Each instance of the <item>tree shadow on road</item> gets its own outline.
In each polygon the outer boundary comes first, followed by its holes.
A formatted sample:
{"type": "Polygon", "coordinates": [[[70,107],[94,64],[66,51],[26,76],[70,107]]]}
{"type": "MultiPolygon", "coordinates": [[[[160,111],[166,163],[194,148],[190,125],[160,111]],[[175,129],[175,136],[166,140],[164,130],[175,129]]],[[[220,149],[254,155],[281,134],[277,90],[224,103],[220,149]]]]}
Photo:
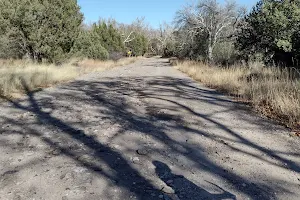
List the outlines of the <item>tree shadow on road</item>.
{"type": "Polygon", "coordinates": [[[155,170],[158,177],[163,181],[170,187],[172,188],[179,199],[182,200],[188,199],[191,200],[197,200],[200,198],[204,200],[206,199],[209,200],[219,200],[228,199],[235,200],[236,196],[226,191],[220,187],[215,185],[220,191],[221,189],[221,193],[217,194],[213,194],[195,184],[182,175],[177,175],[173,173],[172,172],[168,165],[162,162],[158,161],[153,161],[153,165],[155,166],[155,170]]]}
{"type": "MultiPolygon", "coordinates": [[[[28,133],[41,139],[45,143],[72,159],[82,166],[86,168],[91,172],[95,174],[98,174],[114,182],[118,187],[125,188],[128,192],[128,196],[123,196],[123,198],[129,198],[130,196],[134,196],[139,199],[156,199],[149,194],[149,193],[158,195],[161,192],[156,188],[128,163],[131,162],[127,160],[118,152],[90,136],[86,135],[84,131],[73,127],[69,124],[64,122],[61,120],[42,110],[42,105],[39,105],[37,100],[35,98],[35,93],[30,91],[26,84],[23,82],[23,86],[26,92],[30,105],[25,106],[15,101],[3,97],[12,104],[15,108],[35,114],[37,119],[46,126],[50,126],[56,128],[58,128],[63,136],[67,136],[64,141],[57,141],[53,138],[46,138],[41,131],[27,127],[25,123],[6,118],[6,123],[26,129],[25,133],[28,133]],[[77,152],[68,147],[65,142],[70,139],[83,145],[90,150],[88,151],[77,152]],[[104,172],[101,167],[101,162],[107,164],[111,170],[115,171],[117,175],[113,176],[104,172]],[[136,185],[132,183],[139,183],[136,185]],[[81,155],[86,155],[85,157],[81,155]]],[[[28,165],[24,165],[23,167],[30,167],[30,162],[28,165]]],[[[22,167],[18,167],[19,171],[22,167]]],[[[37,164],[35,162],[31,164],[37,164]]]]}
{"type": "MultiPolygon", "coordinates": [[[[121,137],[124,133],[134,131],[146,136],[151,136],[157,141],[162,143],[169,149],[177,155],[182,155],[192,162],[201,171],[212,174],[228,183],[237,191],[253,199],[275,199],[274,192],[289,192],[288,188],[272,188],[272,185],[267,185],[250,181],[231,171],[226,170],[223,166],[216,164],[208,158],[202,146],[195,148],[184,141],[177,141],[167,133],[170,129],[179,130],[184,134],[192,133],[220,143],[226,143],[228,147],[235,151],[240,152],[261,160],[263,162],[270,162],[256,155],[229,144],[229,142],[236,142],[261,152],[276,160],[270,163],[280,167],[285,163],[288,168],[300,173],[300,168],[298,164],[278,155],[274,152],[250,141],[213,118],[215,116],[201,113],[192,109],[189,105],[185,105],[181,102],[192,100],[226,108],[224,112],[236,109],[233,102],[212,90],[199,89],[187,79],[167,77],[123,77],[107,78],[103,80],[76,81],[59,87],[65,92],[52,92],[51,95],[56,99],[52,103],[56,110],[62,109],[59,105],[60,100],[64,102],[73,99],[80,106],[93,105],[98,113],[107,118],[114,124],[120,125],[119,129],[111,140],[121,137]],[[138,98],[148,109],[153,107],[159,110],[175,111],[181,109],[198,119],[197,124],[204,120],[213,124],[221,130],[231,135],[231,139],[225,137],[219,139],[203,130],[196,129],[185,124],[186,120],[183,116],[165,113],[158,113],[142,112],[139,107],[127,100],[131,98],[138,98]],[[153,99],[167,103],[167,105],[157,105],[147,104],[149,99],[153,99]],[[174,96],[181,101],[174,100],[174,96]],[[241,185],[246,183],[247,187],[241,185]]],[[[116,185],[127,190],[141,200],[154,199],[149,193],[158,195],[160,191],[145,177],[135,168],[131,166],[131,161],[126,158],[123,153],[115,150],[108,145],[89,135],[82,129],[77,128],[72,124],[52,115],[42,109],[49,103],[37,99],[34,94],[24,85],[28,99],[29,105],[25,105],[13,100],[7,100],[17,109],[32,113],[43,125],[59,129],[64,140],[71,140],[85,146],[89,150],[85,152],[74,151],[65,145],[64,141],[58,141],[54,138],[46,138],[40,130],[31,128],[22,122],[3,116],[2,119],[6,122],[25,129],[29,133],[38,137],[45,143],[58,149],[67,156],[94,173],[114,181],[116,185]],[[116,172],[115,177],[102,170],[100,162],[108,165],[110,169],[116,172]],[[89,155],[90,159],[82,159],[81,154],[89,155]],[[138,185],[132,183],[139,183],[138,185]]],[[[185,183],[196,190],[201,195],[217,199],[230,198],[234,199],[234,195],[225,191],[219,195],[212,194],[200,188],[185,178],[181,178],[185,183]]],[[[160,176],[162,168],[172,174],[166,164],[156,161],[152,163],[156,166],[158,176],[165,182],[164,178],[160,176]]],[[[175,156],[167,158],[173,162],[180,165],[175,156]]],[[[92,122],[81,123],[82,128],[91,126],[92,122]]],[[[162,150],[150,147],[154,151],[162,154],[162,150]]],[[[175,191],[180,191],[180,186],[173,185],[175,191]]],[[[187,200],[195,198],[191,196],[187,200]]]]}

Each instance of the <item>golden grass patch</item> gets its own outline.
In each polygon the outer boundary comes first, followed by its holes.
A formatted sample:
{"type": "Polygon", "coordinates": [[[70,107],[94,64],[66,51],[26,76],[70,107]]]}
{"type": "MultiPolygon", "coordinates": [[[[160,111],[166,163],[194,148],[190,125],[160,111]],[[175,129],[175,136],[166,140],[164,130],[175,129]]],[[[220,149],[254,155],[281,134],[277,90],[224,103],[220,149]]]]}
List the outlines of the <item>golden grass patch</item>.
{"type": "Polygon", "coordinates": [[[274,67],[265,67],[259,63],[252,63],[248,65],[233,66],[229,67],[209,66],[203,63],[188,61],[179,62],[174,66],[181,71],[187,74],[194,79],[201,82],[210,87],[212,87],[240,98],[251,102],[256,109],[268,116],[274,118],[279,119],[288,126],[296,126],[300,124],[300,82],[299,78],[296,78],[299,74],[294,75],[291,69],[282,69],[274,67]]]}
{"type": "Polygon", "coordinates": [[[72,80],[79,76],[87,73],[103,71],[114,67],[127,65],[136,61],[141,58],[130,57],[132,58],[123,58],[117,61],[103,61],[86,59],[80,60],[74,59],[67,63],[60,66],[56,66],[51,64],[39,64],[26,60],[0,60],[0,95],[7,97],[13,97],[17,96],[24,91],[24,84],[29,90],[34,90],[43,87],[48,87],[55,84],[72,80]]]}

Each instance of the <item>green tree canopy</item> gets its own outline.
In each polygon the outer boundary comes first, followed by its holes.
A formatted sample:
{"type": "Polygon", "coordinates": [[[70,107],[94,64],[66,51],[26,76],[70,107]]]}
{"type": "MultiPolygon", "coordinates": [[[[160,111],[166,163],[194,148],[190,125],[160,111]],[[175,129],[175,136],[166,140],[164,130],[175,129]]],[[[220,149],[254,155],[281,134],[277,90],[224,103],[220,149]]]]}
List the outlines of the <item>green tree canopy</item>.
{"type": "Polygon", "coordinates": [[[22,51],[17,52],[26,54],[34,60],[42,61],[40,60],[45,59],[51,62],[56,62],[66,57],[73,47],[76,38],[77,38],[80,31],[80,27],[83,18],[76,0],[12,0],[8,1],[4,0],[0,0],[0,34],[6,41],[6,46],[15,46],[22,50],[22,51]]]}
{"type": "Polygon", "coordinates": [[[148,41],[145,35],[141,33],[133,33],[133,37],[134,39],[127,43],[126,42],[126,46],[127,48],[132,50],[134,55],[138,56],[142,56],[143,55],[147,52],[148,48],[148,41]]]}
{"type": "Polygon", "coordinates": [[[101,36],[93,31],[89,30],[82,30],[79,35],[79,36],[76,41],[73,50],[73,52],[76,56],[81,57],[86,57],[92,59],[104,60],[108,59],[109,55],[108,51],[102,46],[101,40],[101,36]]]}
{"type": "Polygon", "coordinates": [[[290,62],[291,58],[295,56],[298,51],[300,50],[296,44],[299,39],[298,35],[300,22],[300,0],[290,1],[260,0],[247,17],[245,17],[245,22],[241,28],[237,40],[237,47],[242,51],[244,55],[252,55],[259,54],[263,55],[265,61],[275,61],[277,60],[286,62],[290,62]]]}
{"type": "Polygon", "coordinates": [[[101,43],[104,48],[108,50],[108,52],[120,52],[124,51],[124,45],[121,38],[121,34],[119,32],[116,28],[114,28],[112,24],[109,24],[103,21],[104,22],[100,22],[97,24],[93,24],[92,29],[92,30],[94,33],[99,35],[99,38],[101,43]]]}

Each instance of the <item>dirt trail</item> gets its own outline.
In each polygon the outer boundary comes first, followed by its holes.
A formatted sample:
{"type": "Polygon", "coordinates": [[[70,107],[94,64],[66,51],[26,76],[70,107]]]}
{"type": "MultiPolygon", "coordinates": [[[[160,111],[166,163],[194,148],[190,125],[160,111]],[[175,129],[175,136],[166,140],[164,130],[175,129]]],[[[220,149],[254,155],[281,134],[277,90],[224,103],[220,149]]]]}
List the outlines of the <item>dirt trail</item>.
{"type": "Polygon", "coordinates": [[[292,137],[286,129],[258,116],[245,107],[218,93],[195,82],[169,65],[167,60],[151,58],[140,61],[134,64],[100,73],[91,74],[64,85],[35,93],[28,92],[27,96],[20,100],[0,104],[0,199],[28,199],[73,200],[77,199],[98,200],[138,199],[142,200],[155,199],[175,200],[226,199],[300,199],[300,152],[299,139],[292,137]]]}

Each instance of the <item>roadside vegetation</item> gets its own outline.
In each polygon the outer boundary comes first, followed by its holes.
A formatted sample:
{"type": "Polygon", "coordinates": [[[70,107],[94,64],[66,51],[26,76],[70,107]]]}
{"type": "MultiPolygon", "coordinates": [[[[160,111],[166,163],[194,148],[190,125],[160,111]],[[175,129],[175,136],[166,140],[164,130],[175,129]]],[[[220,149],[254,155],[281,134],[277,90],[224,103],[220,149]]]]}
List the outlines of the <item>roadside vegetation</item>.
{"type": "Polygon", "coordinates": [[[265,115],[276,119],[293,128],[300,128],[300,72],[299,68],[300,50],[300,1],[286,1],[260,0],[257,4],[249,13],[232,1],[222,4],[214,0],[201,0],[194,4],[189,4],[177,12],[174,31],[166,48],[169,56],[177,57],[179,61],[172,62],[178,69],[206,85],[235,96],[241,100],[252,104],[254,108],[265,115]]]}
{"type": "Polygon", "coordinates": [[[23,92],[25,83],[30,90],[35,90],[43,87],[47,87],[58,83],[68,81],[86,73],[100,71],[114,67],[128,64],[134,62],[146,53],[148,49],[148,40],[146,36],[146,31],[147,27],[143,19],[138,19],[130,24],[121,24],[112,19],[107,20],[101,19],[97,22],[90,25],[83,24],[83,15],[81,12],[76,0],[50,0],[41,1],[33,0],[16,0],[8,1],[0,0],[0,95],[7,97],[17,97],[23,92]],[[131,50],[133,57],[126,57],[126,53],[131,50]]]}
{"type": "Polygon", "coordinates": [[[296,74],[287,68],[267,67],[264,66],[260,63],[251,63],[247,66],[239,65],[229,67],[209,66],[205,63],[190,61],[185,61],[174,63],[177,69],[187,74],[194,79],[203,83],[207,86],[232,95],[240,101],[250,103],[256,110],[269,117],[279,120],[290,127],[299,127],[300,111],[300,84],[299,79],[295,78],[296,74]]]}
{"type": "Polygon", "coordinates": [[[42,63],[35,63],[31,61],[21,60],[4,60],[0,61],[0,95],[9,98],[15,98],[20,96],[24,89],[24,85],[28,89],[33,91],[42,88],[47,87],[63,82],[69,81],[74,79],[82,75],[93,72],[98,72],[113,68],[117,66],[121,66],[129,64],[134,62],[142,58],[138,57],[132,57],[128,58],[122,58],[117,61],[107,60],[106,61],[86,59],[81,60],[73,59],[68,62],[58,66],[54,64],[42,63]]]}
{"type": "Polygon", "coordinates": [[[19,96],[23,91],[23,83],[33,90],[71,80],[83,74],[108,69],[117,66],[121,66],[134,62],[142,56],[147,56],[162,55],[167,39],[172,33],[171,25],[163,24],[160,29],[153,29],[146,23],[144,18],[138,18],[130,24],[120,23],[113,19],[99,19],[99,21],[92,24],[84,24],[83,20],[84,16],[81,12],[76,0],[14,0],[8,1],[4,0],[0,0],[0,96],[11,97],[19,96]],[[125,58],[129,53],[130,51],[130,57],[125,58]]]}

